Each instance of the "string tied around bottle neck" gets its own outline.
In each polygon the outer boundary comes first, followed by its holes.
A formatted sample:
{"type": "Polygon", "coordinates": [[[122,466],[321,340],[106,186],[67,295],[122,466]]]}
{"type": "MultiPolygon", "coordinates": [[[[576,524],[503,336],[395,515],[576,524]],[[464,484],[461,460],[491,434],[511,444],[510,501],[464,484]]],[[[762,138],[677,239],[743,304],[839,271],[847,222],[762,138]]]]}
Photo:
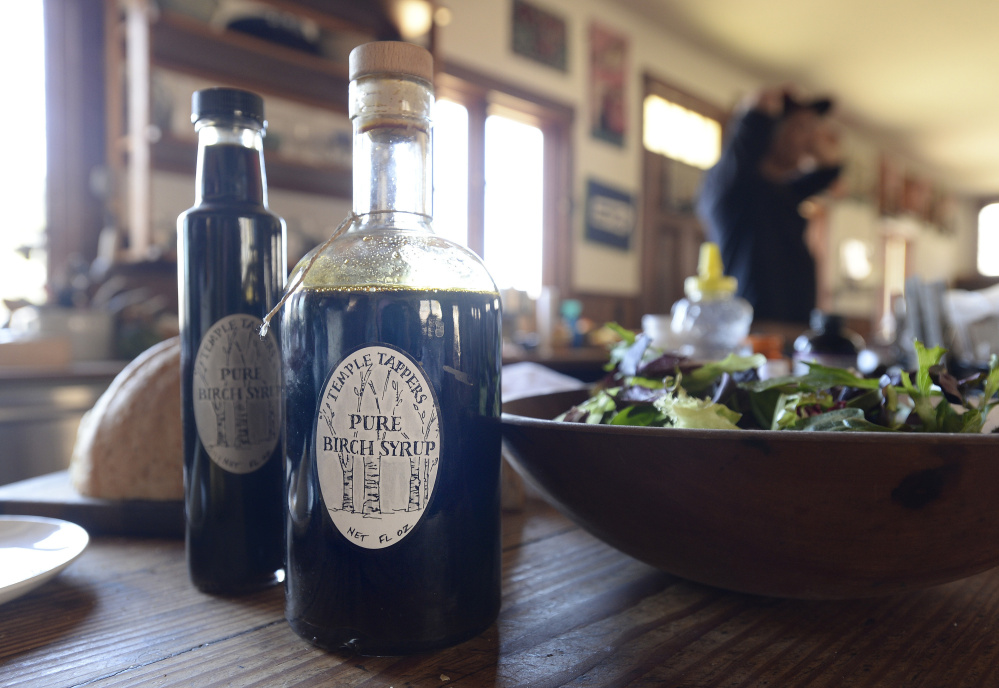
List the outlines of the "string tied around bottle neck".
{"type": "MultiPolygon", "coordinates": [[[[372,210],[360,215],[352,211],[348,213],[329,237],[313,254],[293,284],[288,286],[278,303],[267,313],[258,329],[258,333],[261,338],[265,338],[269,332],[271,320],[280,310],[288,299],[304,282],[307,275],[321,254],[355,222],[359,222],[363,216],[385,214],[398,214],[398,210],[391,209],[387,210],[372,210]]],[[[431,216],[415,213],[429,220],[431,216]]]]}
{"type": "Polygon", "coordinates": [[[324,253],[331,243],[344,233],[354,222],[360,220],[360,216],[350,211],[328,238],[313,254],[292,285],[288,286],[281,298],[263,319],[262,323],[258,329],[258,334],[263,340],[269,332],[271,319],[277,314],[291,295],[303,284],[306,277],[320,255],[324,253]]]}

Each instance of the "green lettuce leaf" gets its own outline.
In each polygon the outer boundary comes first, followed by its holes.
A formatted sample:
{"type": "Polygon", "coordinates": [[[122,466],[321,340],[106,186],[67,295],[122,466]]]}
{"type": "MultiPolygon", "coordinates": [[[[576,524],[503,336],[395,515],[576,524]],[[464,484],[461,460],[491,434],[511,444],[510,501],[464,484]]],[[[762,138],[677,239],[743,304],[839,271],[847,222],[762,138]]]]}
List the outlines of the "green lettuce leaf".
{"type": "Polygon", "coordinates": [[[655,401],[654,406],[670,419],[674,426],[680,428],[715,429],[738,429],[736,423],[742,418],[740,414],[725,406],[708,400],[690,396],[682,388],[678,388],[675,395],[667,395],[655,401]]]}
{"type": "Polygon", "coordinates": [[[862,431],[871,432],[875,431],[890,432],[888,428],[878,425],[867,420],[862,410],[858,408],[843,408],[833,410],[814,416],[802,419],[795,428],[802,431],[862,431]]]}
{"type": "Polygon", "coordinates": [[[735,373],[758,369],[766,364],[766,358],[761,354],[753,354],[749,356],[740,356],[733,354],[728,354],[725,358],[719,361],[707,363],[686,374],[683,380],[684,388],[692,394],[697,394],[708,388],[725,373],[735,373]]]}
{"type": "Polygon", "coordinates": [[[986,376],[981,393],[976,402],[965,395],[964,401],[965,411],[960,417],[960,428],[954,431],[960,432],[981,433],[990,413],[999,403],[999,364],[999,356],[993,354],[990,361],[990,368],[986,376]]]}
{"type": "Polygon", "coordinates": [[[621,360],[630,348],[635,344],[637,337],[636,333],[622,327],[615,322],[606,323],[606,327],[611,330],[620,337],[621,341],[613,345],[609,351],[609,360],[604,366],[604,370],[609,372],[615,370],[621,360]]]}
{"type": "Polygon", "coordinates": [[[572,409],[556,417],[555,421],[563,421],[570,412],[579,412],[586,413],[585,424],[601,424],[616,413],[615,395],[619,392],[621,388],[612,388],[600,391],[572,409]]]}
{"type": "Polygon", "coordinates": [[[610,425],[622,425],[648,427],[663,427],[671,424],[670,419],[653,405],[645,405],[641,406],[629,406],[623,409],[613,416],[607,423],[610,425]]]}

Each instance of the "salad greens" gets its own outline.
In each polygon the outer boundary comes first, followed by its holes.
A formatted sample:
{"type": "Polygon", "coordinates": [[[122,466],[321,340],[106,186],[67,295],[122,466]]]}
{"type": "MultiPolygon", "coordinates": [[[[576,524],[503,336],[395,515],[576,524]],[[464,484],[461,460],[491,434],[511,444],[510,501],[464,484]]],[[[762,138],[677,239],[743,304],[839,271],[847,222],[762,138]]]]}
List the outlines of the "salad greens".
{"type": "Polygon", "coordinates": [[[561,415],[558,420],[596,424],[715,429],[758,429],[815,431],[943,432],[982,433],[989,411],[999,403],[999,357],[993,355],[988,370],[958,381],[942,363],[947,350],[941,347],[927,348],[916,340],[917,370],[912,373],[898,370],[875,377],[862,377],[853,371],[809,363],[807,373],[762,380],[757,372],[765,362],[763,355],[742,356],[730,355],[721,361],[701,363],[651,347],[649,338],[610,324],[622,340],[609,351],[608,376],[590,398],[561,415]]]}

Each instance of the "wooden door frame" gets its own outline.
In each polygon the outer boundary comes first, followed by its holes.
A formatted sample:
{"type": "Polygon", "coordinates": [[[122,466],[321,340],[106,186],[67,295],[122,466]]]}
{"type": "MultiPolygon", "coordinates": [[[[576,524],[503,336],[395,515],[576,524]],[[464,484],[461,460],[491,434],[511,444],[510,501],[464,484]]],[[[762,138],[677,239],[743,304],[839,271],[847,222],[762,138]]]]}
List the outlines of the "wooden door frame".
{"type": "MultiPolygon", "coordinates": [[[[678,213],[662,207],[660,191],[663,187],[663,156],[645,149],[643,144],[642,153],[642,174],[641,243],[642,247],[640,284],[639,309],[642,313],[668,312],[669,304],[682,294],[682,281],[696,265],[689,265],[689,256],[684,255],[674,256],[668,265],[663,264],[661,253],[658,248],[662,242],[661,235],[672,228],[679,239],[691,233],[700,225],[694,213],[678,213]],[[669,271],[665,278],[674,285],[671,293],[659,294],[664,269],[669,271]]],[[[660,78],[646,73],[643,77],[642,104],[649,95],[657,95],[669,101],[717,121],[723,126],[729,114],[723,109],[709,102],[670,85],[660,78]]],[[[645,122],[643,114],[642,126],[644,131],[645,122]]]]}

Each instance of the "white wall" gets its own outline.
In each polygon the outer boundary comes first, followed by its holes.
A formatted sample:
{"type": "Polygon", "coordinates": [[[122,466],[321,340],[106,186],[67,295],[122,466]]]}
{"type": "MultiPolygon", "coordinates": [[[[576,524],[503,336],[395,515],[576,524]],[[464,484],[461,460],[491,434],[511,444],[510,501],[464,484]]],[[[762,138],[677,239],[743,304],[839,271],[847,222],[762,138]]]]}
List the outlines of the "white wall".
{"type": "Polygon", "coordinates": [[[725,106],[759,84],[749,76],[674,38],[624,8],[597,0],[546,0],[536,5],[565,19],[568,27],[568,70],[561,72],[511,52],[512,3],[508,0],[447,0],[453,20],[440,30],[440,52],[445,60],[452,61],[498,79],[518,85],[575,108],[575,124],[572,138],[574,159],[571,226],[574,233],[572,285],[580,291],[625,295],[637,295],[640,284],[640,247],[634,241],[630,251],[621,251],[588,242],[583,239],[585,185],[590,177],[634,196],[636,205],[640,207],[641,177],[641,121],[642,75],[648,72],[700,98],[725,106]],[[588,31],[592,20],[629,39],[628,129],[624,148],[591,137],[588,105],[588,31]]]}
{"type": "MultiPolygon", "coordinates": [[[[440,53],[448,60],[572,106],[575,110],[573,190],[571,224],[574,235],[572,283],[577,290],[623,295],[638,294],[640,283],[640,245],[624,252],[590,243],[583,239],[585,183],[591,177],[634,195],[640,205],[641,180],[641,107],[643,74],[648,73],[682,90],[727,109],[743,95],[764,84],[758,78],[687,43],[682,36],[670,34],[667,30],[607,0],[534,0],[535,5],[565,19],[568,29],[568,70],[564,73],[511,52],[512,0],[446,0],[452,14],[452,22],[440,30],[440,53]],[[624,148],[591,138],[587,103],[588,67],[588,30],[593,20],[629,39],[628,131],[624,148]]],[[[939,236],[932,236],[916,267],[933,272],[933,277],[948,279],[960,274],[974,274],[975,220],[966,201],[955,210],[957,235],[938,246],[939,236]],[[951,257],[950,264],[928,258],[933,255],[951,257]]],[[[875,146],[860,133],[858,147],[865,158],[876,157],[875,146]]]]}
{"type": "MultiPolygon", "coordinates": [[[[568,31],[568,70],[561,72],[511,52],[512,0],[445,0],[453,18],[448,26],[440,28],[440,52],[443,58],[505,82],[511,83],[572,107],[575,111],[570,223],[573,234],[572,283],[578,291],[633,296],[640,288],[640,251],[638,226],[630,250],[622,251],[586,241],[583,236],[586,181],[591,178],[631,194],[640,210],[642,185],[641,104],[644,74],[650,74],[688,93],[725,108],[764,83],[756,77],[693,46],[680,37],[608,0],[532,0],[537,6],[565,19],[568,31]],[[629,40],[627,99],[628,131],[623,148],[591,137],[588,102],[588,31],[594,21],[629,40]]],[[[294,255],[323,239],[350,208],[350,199],[328,199],[271,189],[271,207],[289,221],[289,249],[294,255]]],[[[153,179],[153,221],[156,243],[173,246],[172,230],[178,213],[189,206],[193,195],[193,179],[157,172],[153,179]]],[[[944,264],[945,279],[958,274],[974,274],[975,218],[965,203],[955,210],[957,234],[945,249],[955,262],[950,266],[932,259],[940,247],[927,247],[916,267],[930,267],[937,278],[944,264]]],[[[173,81],[159,77],[160,90],[177,91],[171,127],[178,136],[193,135],[187,116],[190,91],[208,84],[174,74],[173,81]]],[[[845,139],[847,158],[856,160],[863,177],[857,184],[876,184],[877,148],[870,138],[852,131],[845,139]]],[[[287,143],[293,139],[292,131],[282,131],[281,100],[267,99],[272,133],[280,133],[287,143]]],[[[322,113],[307,117],[313,129],[347,127],[345,118],[322,113]]],[[[305,108],[296,106],[285,120],[301,124],[305,108]]]]}

